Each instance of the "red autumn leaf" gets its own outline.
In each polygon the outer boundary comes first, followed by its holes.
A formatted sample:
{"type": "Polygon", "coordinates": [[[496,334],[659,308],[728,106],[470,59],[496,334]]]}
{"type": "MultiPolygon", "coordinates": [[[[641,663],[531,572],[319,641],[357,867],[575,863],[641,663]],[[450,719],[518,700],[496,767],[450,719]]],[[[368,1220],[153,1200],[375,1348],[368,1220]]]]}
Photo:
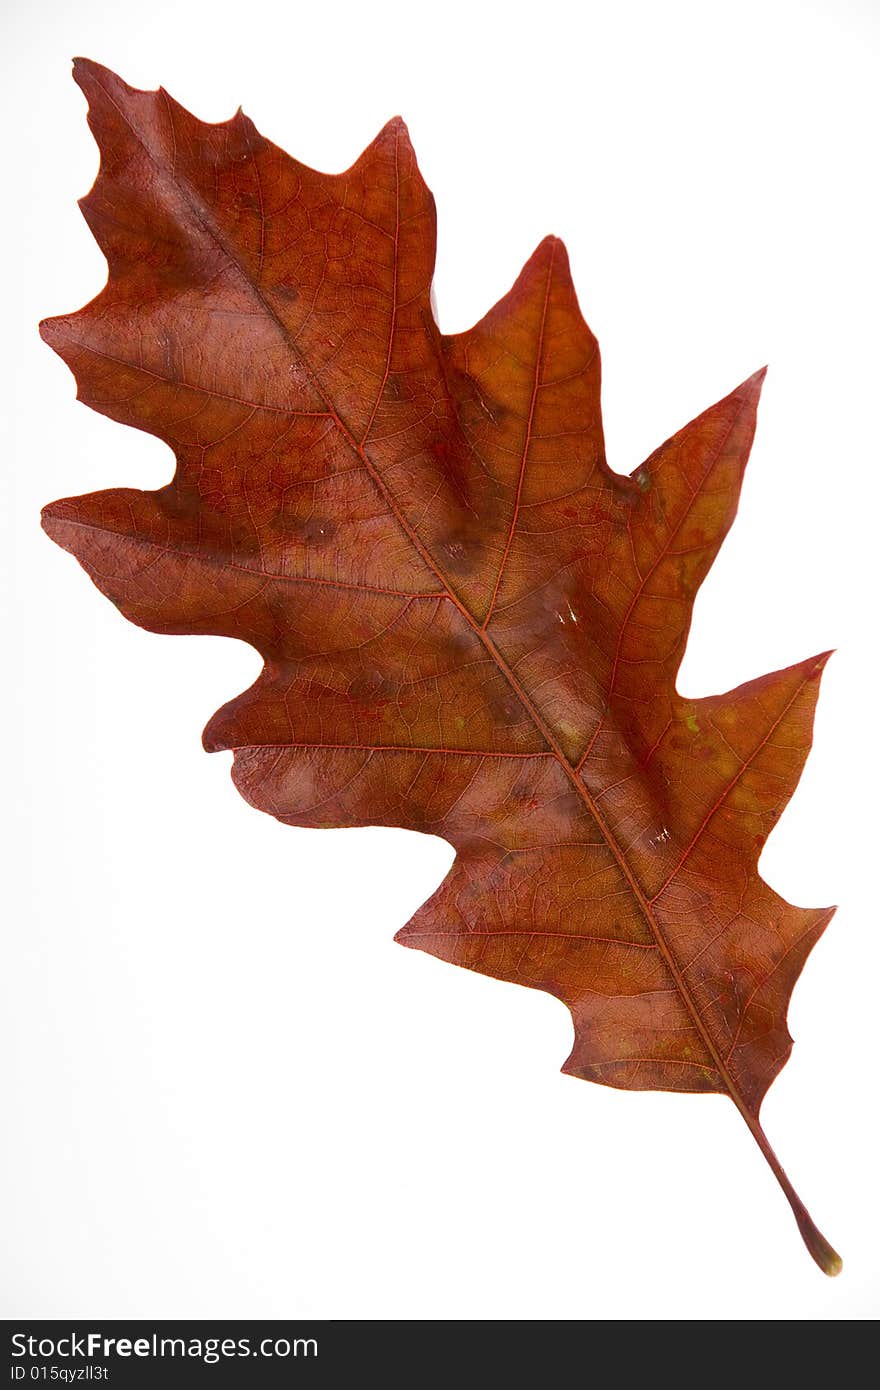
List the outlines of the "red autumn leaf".
{"type": "Polygon", "coordinates": [[[44,322],[41,333],[70,366],[87,405],[166,440],[178,457],[174,481],[155,492],[118,488],[51,504],[43,523],[130,620],[157,632],[221,634],[251,642],[266,662],[257,682],[209,721],[204,746],[234,751],[234,781],[250,803],[295,826],[392,825],[443,835],[458,852],[449,876],[396,939],[473,970],[551,992],[571,1008],[576,1038],[564,1071],[620,1088],[727,1093],[738,1108],[787,1196],[809,1251],[827,1274],[841,1262],[809,1217],[761,1130],[758,1108],[791,1049],[785,1010],[798,973],[833,911],[792,908],[758,877],[759,851],[797,783],[809,746],[823,655],[709,698],[686,701],[674,689],[695,595],[735,515],[763,374],[759,372],[665,443],[629,478],[611,472],[603,454],[598,347],[579,311],[563,246],[553,237],[540,244],[509,294],[466,334],[441,336],[430,308],[436,218],[402,121],[392,120],[347,173],[329,177],[300,165],[262,137],[241,112],[225,124],[203,125],[163,92],[138,92],[95,63],[76,61],[103,164],[82,210],[109,263],[109,284],[83,311],[44,322]]]}

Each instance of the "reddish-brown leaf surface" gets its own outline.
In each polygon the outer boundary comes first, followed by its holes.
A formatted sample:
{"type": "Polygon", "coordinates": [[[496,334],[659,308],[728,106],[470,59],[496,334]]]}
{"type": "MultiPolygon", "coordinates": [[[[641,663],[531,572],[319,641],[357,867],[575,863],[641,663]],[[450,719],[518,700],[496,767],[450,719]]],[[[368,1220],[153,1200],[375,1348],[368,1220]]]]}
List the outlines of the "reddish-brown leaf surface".
{"type": "Polygon", "coordinates": [[[727,1093],[742,1114],[788,1198],[809,1251],[828,1274],[841,1266],[783,1172],[758,1123],[761,1099],[791,1051],[785,1011],[794,982],[832,912],[790,907],[757,874],[760,848],[794,789],[808,751],[823,655],[711,698],[685,700],[674,689],[696,593],[734,517],[763,375],[758,373],[677,433],[628,478],[609,470],[602,445],[599,349],[579,310],[563,245],[552,237],[541,243],[508,295],[466,334],[442,336],[430,308],[436,218],[402,121],[392,120],[347,173],[331,177],[302,166],[264,138],[241,112],[225,124],[204,125],[161,91],[137,92],[96,63],[76,62],[103,162],[82,210],[109,263],[108,286],[80,313],[45,321],[42,334],[75,372],[81,400],[110,417],[160,436],[177,455],[175,479],[155,493],[118,488],[51,504],[43,523],[129,619],[155,632],[221,634],[251,642],[266,662],[259,680],[209,721],[205,747],[234,750],[234,781],[250,803],[295,826],[402,826],[443,836],[458,852],[449,876],[396,938],[450,962],[554,994],[571,1009],[576,1033],[566,1072],[620,1088],[727,1093]]]}

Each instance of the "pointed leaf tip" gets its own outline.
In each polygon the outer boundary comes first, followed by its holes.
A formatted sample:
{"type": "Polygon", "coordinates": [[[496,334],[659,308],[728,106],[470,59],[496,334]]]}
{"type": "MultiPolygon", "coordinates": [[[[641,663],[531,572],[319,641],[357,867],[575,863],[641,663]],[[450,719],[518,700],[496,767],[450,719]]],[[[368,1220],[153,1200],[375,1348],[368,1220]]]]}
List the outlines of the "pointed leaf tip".
{"type": "Polygon", "coordinates": [[[560,237],[555,234],[548,234],[541,241],[536,248],[531,259],[553,257],[555,265],[568,266],[568,256],[566,246],[560,237]]]}
{"type": "Polygon", "coordinates": [[[569,259],[564,242],[557,235],[549,234],[540,241],[526,261],[517,280],[517,285],[533,281],[536,277],[546,273],[548,266],[552,264],[552,273],[554,280],[562,280],[573,288],[569,259]]]}
{"type": "Polygon", "coordinates": [[[761,393],[768,369],[766,365],[760,368],[748,377],[735,389],[734,394],[757,399],[761,393]]]}
{"type": "Polygon", "coordinates": [[[412,147],[412,143],[408,127],[403,117],[398,114],[391,117],[380,130],[376,141],[393,138],[398,140],[402,140],[412,147]]]}
{"type": "Polygon", "coordinates": [[[109,70],[92,60],[84,57],[74,57],[72,64],[72,74],[75,81],[82,87],[84,82],[97,79],[103,74],[109,74],[109,70]]]}
{"type": "Polygon", "coordinates": [[[42,341],[54,349],[58,341],[59,333],[59,324],[60,320],[58,316],[53,316],[42,319],[38,326],[38,331],[42,341]]]}
{"type": "Polygon", "coordinates": [[[808,660],[805,665],[810,668],[807,673],[808,678],[816,678],[821,677],[828,662],[835,653],[835,649],[829,649],[808,660]]]}

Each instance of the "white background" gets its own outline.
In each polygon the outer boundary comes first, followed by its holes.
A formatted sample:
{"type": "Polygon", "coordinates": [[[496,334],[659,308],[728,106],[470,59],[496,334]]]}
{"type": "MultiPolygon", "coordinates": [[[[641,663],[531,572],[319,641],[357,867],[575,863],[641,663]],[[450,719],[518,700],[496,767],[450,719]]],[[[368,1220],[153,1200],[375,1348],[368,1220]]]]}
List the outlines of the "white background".
{"type": "Polygon", "coordinates": [[[867,1319],[880,1312],[876,1012],[878,970],[877,641],[878,8],[868,0],[737,3],[276,3],[14,3],[5,8],[3,294],[4,460],[3,563],[9,562],[4,729],[3,1171],[4,1316],[682,1319],[867,1319]],[[767,1132],[817,1220],[846,1260],[840,1279],[823,1279],[802,1248],[787,1206],[734,1108],[723,1099],[615,1092],[560,1075],[571,1042],[568,1012],[550,997],[471,974],[392,944],[393,933],[438,884],[452,858],[444,842],[406,832],[289,830],[248,808],[228,782],[228,755],[204,756],[198,736],[211,712],[256,677],[257,654],[228,640],[153,637],[127,624],[37,527],[42,502],[108,485],[161,486],[172,472],[166,446],[77,406],[71,376],[36,335],[39,317],[75,309],[100,289],[106,268],[74,204],[95,176],[96,153],[68,64],[75,52],[99,59],[142,88],[162,84],[203,119],[226,119],[240,102],[265,133],[306,162],[331,172],[346,167],[392,113],[404,114],[440,212],[436,296],[444,330],[467,328],[509,285],[538,240],[552,230],[567,241],[584,310],[602,345],[609,459],[622,472],[765,361],[771,364],[739,520],[699,599],[680,690],[702,696],[832,646],[808,772],[761,861],[766,879],[796,904],[842,906],[807,965],[790,1013],[797,1048],[763,1109],[767,1132]]]}

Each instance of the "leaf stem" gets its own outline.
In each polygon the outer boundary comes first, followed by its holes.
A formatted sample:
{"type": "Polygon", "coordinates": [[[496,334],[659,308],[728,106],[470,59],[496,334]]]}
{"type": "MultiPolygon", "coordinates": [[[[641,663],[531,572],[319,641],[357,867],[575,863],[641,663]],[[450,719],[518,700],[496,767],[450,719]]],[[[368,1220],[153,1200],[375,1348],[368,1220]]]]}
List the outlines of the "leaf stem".
{"type": "Polygon", "coordinates": [[[807,1249],[815,1262],[826,1275],[833,1277],[841,1273],[843,1261],[818,1228],[798,1195],[767,1138],[759,1121],[740,1102],[735,1093],[732,1097],[788,1201],[807,1249]]]}

